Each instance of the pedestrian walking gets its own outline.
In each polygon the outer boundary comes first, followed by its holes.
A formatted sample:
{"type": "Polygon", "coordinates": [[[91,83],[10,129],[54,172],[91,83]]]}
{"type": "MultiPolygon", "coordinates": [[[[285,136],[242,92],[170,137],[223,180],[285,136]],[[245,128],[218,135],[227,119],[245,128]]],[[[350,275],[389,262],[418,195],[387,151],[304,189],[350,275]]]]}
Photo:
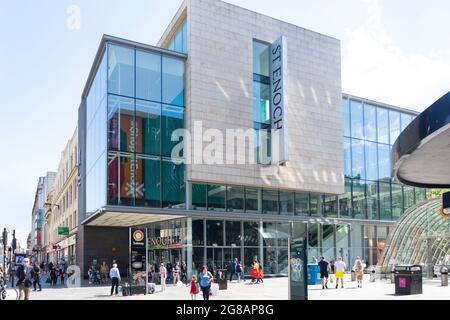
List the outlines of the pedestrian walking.
{"type": "Polygon", "coordinates": [[[166,288],[167,270],[167,269],[164,265],[164,263],[161,263],[159,271],[160,280],[161,284],[161,292],[164,292],[166,288]]]}
{"type": "Polygon", "coordinates": [[[243,273],[242,268],[242,266],[240,261],[239,260],[236,266],[236,272],[238,279],[238,283],[242,282],[241,281],[242,271],[243,273]]]}
{"type": "Polygon", "coordinates": [[[183,261],[182,260],[181,267],[181,281],[185,284],[187,284],[188,280],[187,279],[187,267],[185,262],[183,261]]]}
{"type": "Polygon", "coordinates": [[[325,259],[322,255],[321,259],[318,264],[322,281],[322,289],[328,289],[327,283],[328,285],[329,271],[329,262],[325,260],[325,259]]]}
{"type": "Polygon", "coordinates": [[[196,297],[199,292],[199,285],[197,279],[197,278],[194,274],[192,277],[190,288],[191,299],[194,300],[196,300],[196,297]]]}
{"type": "Polygon", "coordinates": [[[362,288],[362,282],[364,273],[363,272],[363,268],[364,270],[363,264],[360,258],[361,257],[357,257],[353,268],[354,269],[358,288],[362,288]]]}
{"type": "MultiPolygon", "coordinates": [[[[230,281],[231,283],[234,275],[238,276],[237,273],[238,258],[235,258],[231,263],[231,269],[229,282],[230,281]]],[[[239,277],[238,278],[239,280],[239,277]]]]}
{"type": "Polygon", "coordinates": [[[208,269],[206,265],[203,265],[201,273],[200,271],[199,277],[200,287],[203,294],[203,298],[205,301],[210,299],[209,298],[211,288],[211,284],[213,280],[213,276],[211,272],[208,269]]]}
{"type": "Polygon", "coordinates": [[[19,265],[17,271],[16,270],[16,275],[18,279],[16,285],[19,289],[19,299],[20,301],[23,295],[24,299],[25,300],[29,300],[30,289],[32,285],[32,273],[33,267],[29,266],[30,261],[27,257],[23,261],[23,265],[19,265]]]}
{"type": "Polygon", "coordinates": [[[52,267],[51,271],[50,269],[51,286],[56,286],[57,282],[57,276],[58,278],[57,272],[55,267],[52,267]]]}
{"type": "Polygon", "coordinates": [[[166,264],[167,276],[167,281],[169,281],[173,280],[173,265],[170,261],[166,264]]]}
{"type": "Polygon", "coordinates": [[[111,297],[113,294],[115,290],[115,295],[118,295],[118,290],[119,282],[121,281],[120,272],[117,266],[117,264],[113,264],[113,267],[111,268],[109,276],[110,276],[112,284],[111,289],[111,297]]]}
{"type": "Polygon", "coordinates": [[[181,269],[179,263],[180,262],[177,262],[174,267],[173,270],[173,284],[177,284],[180,280],[180,275],[181,269]]]}
{"type": "Polygon", "coordinates": [[[108,280],[109,266],[107,265],[105,261],[104,260],[100,268],[101,279],[102,283],[106,283],[108,280]]]}
{"type": "Polygon", "coordinates": [[[63,284],[64,286],[65,276],[65,272],[63,267],[61,267],[59,271],[60,282],[62,286],[63,284]]]}
{"type": "Polygon", "coordinates": [[[335,269],[336,285],[336,289],[337,289],[339,284],[339,280],[341,280],[341,288],[344,288],[344,277],[346,268],[346,264],[345,263],[342,259],[342,257],[338,257],[338,259],[335,263],[335,269]]]}
{"type": "Polygon", "coordinates": [[[37,291],[37,287],[39,287],[39,291],[42,291],[41,283],[40,282],[41,272],[41,268],[40,268],[38,263],[36,262],[33,268],[32,274],[33,278],[33,291],[37,291]]]}

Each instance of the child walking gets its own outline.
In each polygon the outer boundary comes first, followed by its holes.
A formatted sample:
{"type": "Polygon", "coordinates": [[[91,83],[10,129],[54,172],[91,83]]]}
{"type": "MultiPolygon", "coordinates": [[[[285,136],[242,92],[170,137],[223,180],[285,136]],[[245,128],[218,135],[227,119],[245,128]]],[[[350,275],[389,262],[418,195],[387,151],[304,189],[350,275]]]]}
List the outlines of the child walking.
{"type": "Polygon", "coordinates": [[[196,296],[199,292],[199,287],[196,276],[195,275],[193,276],[192,277],[190,289],[190,292],[192,300],[196,300],[196,296]]]}

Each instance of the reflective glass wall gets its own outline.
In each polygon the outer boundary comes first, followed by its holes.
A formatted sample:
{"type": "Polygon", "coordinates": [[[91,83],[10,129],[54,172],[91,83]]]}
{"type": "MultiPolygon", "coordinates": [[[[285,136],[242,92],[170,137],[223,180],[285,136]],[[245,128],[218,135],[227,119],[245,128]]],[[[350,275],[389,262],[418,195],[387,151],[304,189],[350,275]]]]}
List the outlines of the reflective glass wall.
{"type": "Polygon", "coordinates": [[[171,140],[172,134],[175,130],[184,128],[184,110],[185,66],[183,60],[137,49],[110,44],[108,48],[107,142],[108,150],[108,205],[118,205],[175,208],[184,208],[185,198],[184,175],[184,165],[171,158],[172,149],[178,143],[171,140]]]}
{"type": "Polygon", "coordinates": [[[167,49],[187,54],[187,23],[185,19],[182,24],[180,26],[175,33],[173,37],[169,42],[167,49]]]}
{"type": "Polygon", "coordinates": [[[413,115],[380,106],[344,96],[342,102],[344,142],[345,174],[345,194],[339,197],[341,216],[358,219],[385,220],[397,220],[404,211],[414,204],[424,200],[426,193],[424,189],[402,186],[391,181],[391,147],[403,129],[414,119],[413,115]]]}

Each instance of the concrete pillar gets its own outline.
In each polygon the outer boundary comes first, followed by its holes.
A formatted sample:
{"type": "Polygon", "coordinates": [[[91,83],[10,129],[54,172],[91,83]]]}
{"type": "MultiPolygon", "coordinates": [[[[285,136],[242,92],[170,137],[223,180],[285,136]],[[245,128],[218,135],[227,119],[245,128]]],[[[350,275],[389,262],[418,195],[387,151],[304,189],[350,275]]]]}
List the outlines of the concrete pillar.
{"type": "Polygon", "coordinates": [[[192,278],[192,264],[193,262],[192,257],[193,253],[192,242],[192,218],[188,216],[186,223],[186,256],[187,272],[187,276],[188,280],[192,278]]]}

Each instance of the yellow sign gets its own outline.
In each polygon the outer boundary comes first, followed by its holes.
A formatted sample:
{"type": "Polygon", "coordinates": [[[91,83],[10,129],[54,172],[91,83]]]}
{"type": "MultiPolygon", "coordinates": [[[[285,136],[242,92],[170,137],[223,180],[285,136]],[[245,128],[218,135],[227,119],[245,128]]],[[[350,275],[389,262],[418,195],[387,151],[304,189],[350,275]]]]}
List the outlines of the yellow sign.
{"type": "Polygon", "coordinates": [[[445,208],[445,210],[442,206],[440,211],[441,217],[446,218],[450,218],[450,208],[445,208]]]}
{"type": "Polygon", "coordinates": [[[133,238],[136,242],[140,242],[143,241],[144,237],[144,234],[142,230],[136,230],[133,234],[133,238]]]}

